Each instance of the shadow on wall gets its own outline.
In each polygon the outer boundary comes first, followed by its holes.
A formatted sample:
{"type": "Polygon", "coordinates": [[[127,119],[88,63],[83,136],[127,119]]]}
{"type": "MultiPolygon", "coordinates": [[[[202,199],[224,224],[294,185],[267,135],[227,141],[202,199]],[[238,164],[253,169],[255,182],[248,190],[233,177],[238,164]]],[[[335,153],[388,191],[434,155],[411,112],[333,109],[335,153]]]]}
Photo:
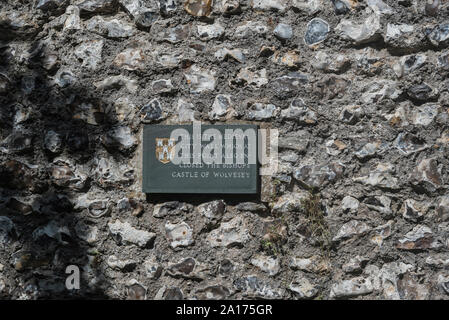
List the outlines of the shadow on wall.
{"type": "MultiPolygon", "coordinates": [[[[106,200],[83,201],[81,196],[96,183],[86,168],[98,168],[98,155],[105,152],[101,139],[117,121],[114,115],[103,112],[107,105],[93,87],[88,87],[77,81],[72,74],[59,71],[58,59],[37,35],[39,30],[24,31],[7,21],[0,21],[0,220],[0,276],[0,299],[33,299],[109,298],[105,291],[109,284],[105,281],[96,250],[88,244],[94,240],[98,228],[108,228],[98,224],[98,218],[111,209],[106,200]],[[65,271],[68,265],[77,265],[82,269],[80,290],[68,291],[65,285],[67,275],[65,271]],[[24,48],[23,43],[32,41],[32,45],[27,52],[17,52],[18,48],[24,48]]],[[[112,153],[114,158],[121,158],[123,154],[112,153]]]]}

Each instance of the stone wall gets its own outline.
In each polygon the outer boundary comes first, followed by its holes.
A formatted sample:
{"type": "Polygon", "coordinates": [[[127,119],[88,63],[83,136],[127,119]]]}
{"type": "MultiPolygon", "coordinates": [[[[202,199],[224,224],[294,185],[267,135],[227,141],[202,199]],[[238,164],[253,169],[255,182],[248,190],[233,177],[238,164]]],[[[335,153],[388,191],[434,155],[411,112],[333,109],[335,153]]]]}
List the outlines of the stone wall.
{"type": "Polygon", "coordinates": [[[8,299],[68,298],[77,297],[128,299],[278,298],[287,299],[448,299],[449,290],[449,83],[447,79],[449,68],[449,5],[448,1],[386,0],[187,0],[93,0],[1,0],[0,11],[0,297],[8,299]],[[280,132],[280,173],[265,181],[261,198],[256,200],[243,197],[154,197],[141,194],[141,134],[144,123],[188,123],[195,119],[208,123],[247,121],[268,124],[280,132]],[[81,289],[69,292],[65,287],[67,265],[81,267],[81,289]]]}

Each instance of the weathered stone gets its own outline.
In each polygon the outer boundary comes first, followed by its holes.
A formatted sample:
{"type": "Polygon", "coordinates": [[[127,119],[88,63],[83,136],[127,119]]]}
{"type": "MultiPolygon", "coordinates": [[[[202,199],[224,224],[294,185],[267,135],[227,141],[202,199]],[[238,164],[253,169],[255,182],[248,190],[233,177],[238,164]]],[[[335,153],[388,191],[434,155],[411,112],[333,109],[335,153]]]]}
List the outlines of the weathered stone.
{"type": "Polygon", "coordinates": [[[391,200],[390,198],[383,195],[379,196],[375,196],[369,197],[364,202],[366,206],[370,209],[377,211],[382,214],[383,217],[387,219],[391,218],[393,211],[392,213],[391,206],[391,200]]]}
{"type": "Polygon", "coordinates": [[[419,54],[415,55],[410,55],[401,57],[396,64],[393,65],[393,69],[399,78],[405,75],[407,75],[413,72],[423,66],[427,59],[427,56],[423,54],[419,54]]]}
{"type": "Polygon", "coordinates": [[[136,140],[132,133],[130,128],[125,126],[119,126],[108,131],[106,135],[101,139],[104,145],[109,148],[116,148],[122,151],[126,151],[130,150],[136,146],[136,140]]]}
{"type": "Polygon", "coordinates": [[[313,67],[319,70],[330,73],[339,73],[343,72],[350,66],[351,62],[346,56],[342,54],[338,54],[334,56],[329,55],[323,51],[319,51],[314,58],[314,62],[313,67]]]}
{"type": "Polygon", "coordinates": [[[177,113],[177,120],[180,122],[191,122],[195,120],[195,108],[193,104],[184,100],[184,99],[180,98],[177,103],[176,109],[177,113]]]}
{"type": "Polygon", "coordinates": [[[59,225],[56,221],[53,220],[43,226],[39,227],[32,232],[32,237],[34,241],[43,241],[47,242],[49,238],[53,239],[62,244],[67,244],[67,241],[64,240],[64,238],[69,237],[70,239],[71,235],[67,226],[63,226],[59,225]]]}
{"type": "Polygon", "coordinates": [[[136,266],[137,264],[135,260],[129,259],[121,260],[117,257],[114,255],[112,255],[108,257],[107,261],[106,261],[108,266],[113,269],[124,271],[128,271],[133,270],[136,266]]]}
{"type": "MultiPolygon", "coordinates": [[[[304,12],[308,14],[309,15],[313,15],[321,11],[325,8],[326,3],[322,0],[292,0],[291,3],[292,7],[296,9],[304,12]]],[[[343,1],[347,1],[348,0],[343,0],[343,1]]]]}
{"type": "Polygon", "coordinates": [[[97,82],[94,83],[94,85],[97,89],[102,90],[107,90],[124,87],[126,88],[128,92],[132,93],[136,93],[138,86],[137,81],[130,78],[122,75],[117,75],[119,76],[112,76],[108,77],[101,81],[97,82]]]}
{"type": "Polygon", "coordinates": [[[142,248],[147,247],[155,238],[157,234],[146,231],[136,229],[128,222],[122,222],[117,219],[114,223],[110,222],[108,225],[109,230],[115,241],[116,241],[120,244],[133,244],[137,245],[142,248]]]}
{"type": "Polygon", "coordinates": [[[298,276],[290,283],[288,289],[296,294],[296,296],[300,299],[310,299],[314,297],[318,294],[318,288],[304,276],[298,276]]]}
{"type": "Polygon", "coordinates": [[[330,155],[335,156],[339,155],[341,152],[347,148],[347,145],[341,141],[337,139],[332,139],[328,141],[327,141],[325,145],[326,153],[330,155]]]}
{"type": "Polygon", "coordinates": [[[404,250],[425,250],[429,249],[438,248],[439,246],[436,239],[434,234],[430,228],[424,225],[418,225],[405,235],[404,238],[398,240],[396,244],[396,248],[404,250]]]}
{"type": "Polygon", "coordinates": [[[339,120],[340,120],[345,123],[349,124],[353,124],[357,123],[364,114],[364,112],[363,108],[359,105],[350,105],[352,106],[347,106],[343,108],[342,112],[340,113],[339,120]]]}
{"type": "Polygon", "coordinates": [[[359,206],[359,201],[355,198],[351,196],[345,196],[342,200],[341,205],[341,209],[345,212],[357,213],[359,206]]]}
{"type": "Polygon", "coordinates": [[[5,216],[0,216],[0,244],[5,245],[12,240],[17,236],[17,233],[15,225],[11,219],[5,216]]]}
{"type": "Polygon", "coordinates": [[[419,32],[415,26],[406,24],[395,24],[387,23],[386,33],[384,39],[387,44],[392,47],[406,51],[416,50],[420,48],[423,44],[424,36],[419,32]]]}
{"type": "Polygon", "coordinates": [[[184,74],[188,85],[189,85],[191,93],[196,94],[215,90],[216,81],[215,76],[216,73],[214,71],[210,71],[201,68],[196,65],[192,65],[184,74]]]}
{"type": "Polygon", "coordinates": [[[437,25],[432,28],[425,28],[424,32],[426,35],[431,44],[432,44],[437,47],[446,47],[449,43],[449,24],[439,24],[441,25],[437,25]]]}
{"type": "Polygon", "coordinates": [[[153,92],[157,94],[166,93],[171,93],[175,91],[177,91],[176,90],[172,83],[171,79],[162,79],[154,81],[151,84],[153,92]]]}
{"type": "Polygon", "coordinates": [[[189,258],[184,259],[180,262],[169,265],[166,270],[167,274],[173,277],[177,278],[179,277],[189,279],[194,279],[201,280],[203,277],[201,270],[202,267],[199,264],[194,258],[189,257],[189,258]]]}
{"type": "Polygon", "coordinates": [[[281,23],[277,25],[273,32],[276,37],[281,40],[288,40],[292,38],[293,36],[293,31],[291,26],[287,24],[281,23]]]}
{"type": "Polygon", "coordinates": [[[371,228],[365,223],[361,221],[353,220],[351,220],[351,221],[344,224],[333,238],[332,241],[336,242],[357,236],[362,236],[366,234],[367,232],[371,230],[371,228]]]}
{"type": "Polygon", "coordinates": [[[313,46],[318,44],[322,42],[327,39],[328,34],[330,30],[329,24],[326,21],[319,18],[313,18],[307,25],[306,34],[305,32],[304,38],[304,42],[309,46],[313,46]]]}
{"type": "Polygon", "coordinates": [[[384,2],[381,0],[367,0],[367,5],[368,3],[369,8],[371,8],[374,13],[378,15],[383,14],[392,14],[394,13],[393,9],[384,2]]]}
{"type": "Polygon", "coordinates": [[[238,39],[244,39],[257,36],[262,36],[266,35],[268,31],[268,27],[265,23],[254,21],[247,21],[243,23],[238,25],[237,26],[234,32],[234,37],[238,39]]]}
{"type": "Polygon", "coordinates": [[[388,145],[385,143],[380,142],[382,141],[376,141],[372,142],[369,142],[363,145],[361,148],[354,152],[354,154],[357,158],[361,160],[365,160],[374,156],[380,154],[387,149],[388,145]]]}
{"type": "Polygon", "coordinates": [[[138,48],[128,48],[123,51],[117,55],[113,62],[113,64],[120,68],[132,71],[137,70],[143,70],[146,66],[146,58],[144,54],[142,49],[138,48]]]}
{"type": "Polygon", "coordinates": [[[221,219],[221,218],[224,214],[226,210],[226,204],[221,200],[216,200],[210,202],[204,203],[200,205],[199,205],[197,209],[200,214],[206,218],[211,221],[217,221],[221,219]]]}
{"type": "Polygon", "coordinates": [[[136,34],[137,30],[132,25],[117,18],[110,19],[106,20],[100,16],[95,16],[86,22],[86,29],[90,31],[94,32],[106,37],[113,38],[127,38],[132,36],[136,34]]]}
{"type": "Polygon", "coordinates": [[[216,96],[210,112],[209,113],[209,118],[213,120],[217,120],[229,114],[234,110],[232,107],[231,96],[227,95],[223,95],[221,94],[216,96]]]}
{"type": "Polygon", "coordinates": [[[63,30],[65,32],[74,32],[82,29],[80,15],[80,10],[78,6],[72,6],[72,5],[67,7],[65,12],[66,18],[64,23],[63,30]]]}
{"type": "Polygon", "coordinates": [[[299,212],[303,210],[303,202],[307,197],[308,195],[305,191],[300,193],[287,193],[280,197],[273,205],[271,212],[274,214],[283,214],[291,212],[299,212]]]}
{"type": "MultiPolygon", "coordinates": [[[[134,21],[137,26],[141,28],[147,28],[151,27],[154,22],[158,19],[159,15],[159,3],[155,0],[145,1],[145,2],[137,0],[119,0],[119,2],[128,14],[134,21]]],[[[164,7],[161,7],[161,11],[163,11],[164,7]]],[[[171,7],[170,4],[167,8],[171,7]]]]}
{"type": "Polygon", "coordinates": [[[52,181],[56,186],[61,187],[69,188],[76,191],[80,191],[84,189],[88,181],[88,177],[86,173],[80,168],[73,164],[69,161],[64,159],[58,159],[58,158],[53,161],[53,164],[50,169],[52,181]]]}
{"type": "Polygon", "coordinates": [[[330,298],[335,299],[355,297],[357,296],[369,294],[369,293],[373,292],[373,285],[370,279],[366,279],[362,277],[356,277],[358,278],[353,278],[349,280],[344,280],[340,282],[333,284],[331,288],[330,294],[330,298]]]}
{"type": "Polygon", "coordinates": [[[145,260],[143,264],[143,268],[145,273],[148,278],[153,279],[157,279],[161,276],[163,268],[157,261],[155,256],[151,256],[145,260]]]}
{"type": "Polygon", "coordinates": [[[99,14],[108,14],[113,13],[116,11],[117,7],[117,1],[115,0],[86,0],[84,1],[78,5],[80,9],[82,14],[88,15],[99,14]]]}
{"type": "Polygon", "coordinates": [[[49,11],[54,13],[63,11],[67,6],[68,6],[69,2],[68,0],[39,0],[39,1],[36,5],[36,9],[39,9],[45,11],[49,11]]]}
{"type": "Polygon", "coordinates": [[[374,235],[371,237],[370,241],[375,244],[381,247],[385,239],[386,239],[391,236],[392,231],[392,227],[394,223],[393,221],[389,221],[384,225],[379,226],[373,229],[373,231],[374,235]]]}
{"type": "Polygon", "coordinates": [[[230,290],[226,287],[222,285],[211,285],[196,291],[196,296],[201,300],[221,300],[225,299],[229,297],[231,293],[230,290]]]}
{"type": "Polygon", "coordinates": [[[197,17],[209,16],[211,12],[212,8],[212,0],[186,0],[184,5],[184,9],[190,14],[197,17]]]}
{"type": "Polygon", "coordinates": [[[425,142],[413,135],[409,133],[400,133],[394,142],[394,145],[399,151],[405,155],[409,155],[424,150],[429,147],[425,144],[425,142]]]}
{"type": "Polygon", "coordinates": [[[365,104],[369,104],[382,101],[386,99],[390,99],[394,100],[398,98],[402,92],[398,87],[398,83],[393,81],[387,80],[377,80],[379,81],[372,82],[367,85],[363,88],[363,93],[361,99],[365,104]]]}
{"type": "Polygon", "coordinates": [[[146,300],[147,296],[147,289],[143,286],[136,281],[138,280],[133,279],[129,281],[129,285],[127,287],[127,299],[130,300],[146,300]]]}
{"type": "Polygon", "coordinates": [[[357,45],[372,42],[377,40],[381,37],[380,33],[381,29],[380,19],[377,14],[372,14],[365,19],[363,23],[358,24],[346,19],[342,19],[335,29],[336,33],[343,39],[351,41],[357,45]]]}
{"type": "Polygon", "coordinates": [[[417,222],[421,220],[425,212],[425,209],[423,205],[412,199],[408,199],[406,200],[405,200],[401,209],[402,213],[402,216],[406,219],[413,222],[417,222]]]}
{"type": "Polygon", "coordinates": [[[442,197],[441,198],[438,205],[437,210],[439,218],[443,221],[448,221],[449,219],[449,194],[442,197]]]}
{"type": "Polygon", "coordinates": [[[85,241],[90,244],[95,244],[98,240],[98,235],[99,231],[97,227],[88,225],[81,221],[78,221],[76,225],[75,226],[75,230],[77,237],[85,241]]]}
{"type": "Polygon", "coordinates": [[[398,179],[390,174],[394,171],[394,167],[388,163],[378,163],[376,168],[368,174],[370,175],[353,178],[353,181],[359,182],[364,184],[373,186],[381,188],[392,189],[399,189],[400,187],[398,179]]]}
{"type": "Polygon", "coordinates": [[[252,104],[251,104],[247,112],[246,118],[249,120],[254,120],[258,121],[270,119],[278,115],[279,111],[279,108],[272,104],[254,103],[252,104]]]}
{"type": "Polygon", "coordinates": [[[364,267],[364,266],[369,260],[368,258],[359,256],[357,256],[352,258],[346,263],[342,266],[342,270],[347,273],[357,273],[361,272],[364,267]]]}
{"type": "Polygon", "coordinates": [[[161,203],[154,206],[153,211],[153,217],[161,218],[163,217],[170,216],[174,216],[189,212],[192,210],[192,206],[188,204],[179,202],[177,201],[171,201],[169,202],[161,203]]]}
{"type": "Polygon", "coordinates": [[[231,58],[238,62],[242,63],[246,61],[246,58],[243,52],[239,49],[231,49],[223,48],[218,50],[217,50],[215,54],[214,55],[219,61],[223,61],[227,58],[231,58]]]}
{"type": "Polygon", "coordinates": [[[241,69],[237,75],[235,80],[233,81],[237,84],[240,84],[247,85],[259,88],[267,84],[268,80],[267,76],[266,69],[262,69],[257,71],[254,71],[251,67],[249,68],[245,68],[241,69]]]}
{"type": "Polygon", "coordinates": [[[168,222],[165,225],[166,237],[170,244],[171,248],[183,247],[191,246],[194,242],[193,235],[193,231],[191,227],[187,223],[183,222],[175,224],[168,222]]]}
{"type": "Polygon", "coordinates": [[[331,267],[330,263],[327,259],[323,259],[323,258],[316,255],[306,258],[294,256],[290,257],[289,265],[291,269],[295,270],[299,270],[312,273],[326,273],[330,271],[331,267]]]}
{"type": "Polygon", "coordinates": [[[293,72],[283,76],[275,79],[271,81],[270,85],[272,89],[278,97],[283,98],[288,98],[297,95],[300,90],[307,84],[309,80],[307,75],[296,72],[293,72]]]}
{"type": "Polygon", "coordinates": [[[305,152],[309,143],[307,137],[307,132],[303,131],[297,131],[286,134],[280,137],[278,147],[281,149],[285,149],[294,150],[300,152],[305,152]]]}
{"type": "Polygon", "coordinates": [[[197,32],[198,38],[204,41],[208,41],[213,39],[217,39],[221,37],[224,33],[225,30],[223,26],[221,26],[217,21],[216,23],[209,25],[198,25],[197,28],[197,32]]]}
{"type": "Polygon", "coordinates": [[[281,12],[284,12],[288,7],[288,0],[251,0],[251,5],[253,9],[265,10],[269,11],[273,10],[281,12]]]}
{"type": "Polygon", "coordinates": [[[81,63],[82,66],[90,70],[97,70],[102,60],[102,53],[104,45],[104,40],[90,40],[82,43],[74,49],[74,53],[77,58],[81,63]]]}
{"type": "Polygon", "coordinates": [[[315,165],[317,166],[306,165],[299,168],[294,171],[294,178],[301,183],[310,188],[315,188],[320,189],[340,178],[343,175],[345,167],[339,163],[329,163],[331,164],[315,165]]]}
{"type": "Polygon", "coordinates": [[[441,170],[438,166],[437,160],[433,159],[423,159],[413,171],[410,175],[410,180],[413,185],[421,186],[422,187],[429,192],[433,192],[442,187],[443,183],[441,175],[441,170]]]}
{"type": "Polygon", "coordinates": [[[235,14],[240,12],[241,11],[240,4],[240,0],[221,0],[220,7],[220,11],[224,14],[235,14]]]}
{"type": "Polygon", "coordinates": [[[160,120],[164,118],[164,115],[160,101],[158,99],[154,99],[144,106],[142,108],[140,111],[141,117],[142,122],[147,123],[149,123],[160,120]]]}
{"type": "Polygon", "coordinates": [[[303,100],[299,98],[293,100],[288,108],[281,111],[281,117],[290,120],[294,120],[302,124],[316,124],[317,120],[317,113],[307,106],[305,104],[303,100]]]}
{"type": "Polygon", "coordinates": [[[19,129],[12,131],[10,135],[5,138],[0,144],[0,152],[7,153],[5,154],[23,153],[31,151],[33,148],[33,136],[29,132],[19,129]]]}
{"type": "Polygon", "coordinates": [[[229,248],[234,247],[240,247],[244,245],[250,238],[249,230],[248,230],[246,222],[242,217],[239,216],[234,218],[228,222],[222,222],[219,228],[214,230],[207,235],[207,240],[212,247],[225,247],[229,248]]]}
{"type": "Polygon", "coordinates": [[[278,259],[277,258],[261,255],[260,254],[255,256],[251,259],[251,264],[252,264],[257,267],[264,272],[268,273],[271,277],[279,273],[280,269],[280,263],[278,259]]]}
{"type": "Polygon", "coordinates": [[[284,292],[282,289],[274,287],[255,276],[251,275],[245,277],[239,278],[234,281],[234,286],[237,290],[242,292],[243,296],[247,297],[269,299],[279,299],[283,296],[284,292]]]}
{"type": "Polygon", "coordinates": [[[435,99],[438,95],[438,91],[427,84],[425,83],[421,83],[423,84],[414,85],[408,88],[407,93],[409,97],[413,100],[423,102],[421,101],[426,101],[435,99]]]}
{"type": "Polygon", "coordinates": [[[295,51],[289,51],[285,53],[283,53],[280,51],[276,51],[273,56],[272,55],[271,61],[279,65],[286,66],[290,68],[294,68],[299,66],[301,62],[300,57],[297,50],[293,50],[295,51]]]}

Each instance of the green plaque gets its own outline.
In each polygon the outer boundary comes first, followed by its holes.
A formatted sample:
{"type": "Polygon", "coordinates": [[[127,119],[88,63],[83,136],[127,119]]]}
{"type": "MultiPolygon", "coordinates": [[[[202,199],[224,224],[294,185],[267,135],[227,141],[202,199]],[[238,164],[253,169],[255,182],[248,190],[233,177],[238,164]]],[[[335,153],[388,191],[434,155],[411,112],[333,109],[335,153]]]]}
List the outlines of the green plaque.
{"type": "Polygon", "coordinates": [[[143,192],[147,193],[188,194],[258,194],[258,173],[257,150],[258,129],[256,125],[197,125],[145,125],[143,136],[143,192]]]}

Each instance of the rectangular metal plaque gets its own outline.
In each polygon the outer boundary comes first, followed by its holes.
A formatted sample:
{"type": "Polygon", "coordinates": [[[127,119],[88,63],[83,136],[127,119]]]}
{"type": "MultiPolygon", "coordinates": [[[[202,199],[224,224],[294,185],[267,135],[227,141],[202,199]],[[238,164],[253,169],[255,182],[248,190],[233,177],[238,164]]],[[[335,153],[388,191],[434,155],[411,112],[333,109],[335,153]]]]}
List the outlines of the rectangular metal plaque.
{"type": "MultiPolygon", "coordinates": [[[[256,194],[258,190],[258,163],[250,160],[248,153],[256,150],[255,155],[257,159],[257,147],[258,129],[256,125],[201,125],[201,129],[194,132],[193,125],[145,125],[143,135],[143,193],[175,193],[234,194],[256,194]],[[172,160],[174,156],[175,147],[183,139],[189,139],[189,154],[190,162],[186,160],[180,164],[174,164],[172,160]],[[222,149],[222,164],[210,164],[204,149],[212,142],[219,142],[222,149]],[[244,163],[238,162],[235,153],[239,139],[244,142],[244,163]],[[231,156],[229,145],[226,147],[225,138],[234,132],[235,134],[230,141],[234,146],[234,155],[231,156]],[[185,134],[176,139],[170,138],[174,129],[181,129],[185,134]],[[208,136],[208,129],[217,129],[211,131],[221,133],[222,140],[208,136]],[[253,130],[255,134],[255,142],[247,137],[245,133],[252,133],[253,130]],[[201,150],[197,147],[200,142],[201,150]],[[231,157],[233,163],[229,165],[231,157]],[[251,146],[247,145],[251,142],[251,146]]],[[[216,155],[218,160],[219,153],[211,152],[209,145],[208,154],[216,155]]],[[[178,155],[183,153],[178,150],[178,155]]]]}

